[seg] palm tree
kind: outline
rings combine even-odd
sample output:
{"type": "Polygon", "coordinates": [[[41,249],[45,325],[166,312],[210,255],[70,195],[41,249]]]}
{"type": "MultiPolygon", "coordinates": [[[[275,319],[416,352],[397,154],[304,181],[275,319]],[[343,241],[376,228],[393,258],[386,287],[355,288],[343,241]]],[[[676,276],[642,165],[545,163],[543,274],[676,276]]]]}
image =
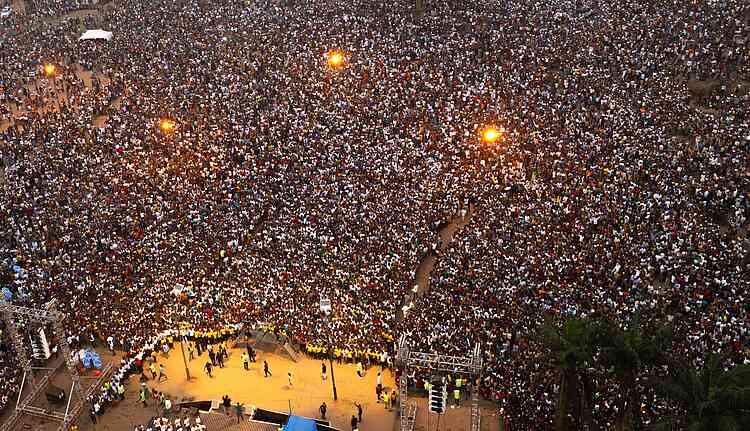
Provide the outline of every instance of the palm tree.
{"type": "Polygon", "coordinates": [[[677,363],[670,367],[668,376],[654,387],[656,392],[679,405],[683,412],[682,416],[675,415],[665,419],[657,425],[656,430],[671,430],[678,426],[689,431],[744,431],[750,429],[750,365],[738,365],[730,369],[724,368],[722,363],[724,359],[721,355],[711,355],[706,360],[703,368],[697,369],[686,363],[677,363]]]}
{"type": "Polygon", "coordinates": [[[645,367],[662,364],[665,360],[664,354],[668,349],[668,345],[671,340],[671,331],[664,328],[652,331],[642,326],[640,318],[637,314],[625,329],[608,319],[599,319],[594,326],[596,342],[600,350],[599,360],[604,367],[611,370],[620,383],[622,392],[617,405],[618,416],[615,423],[615,430],[620,431],[632,430],[635,424],[640,422],[640,413],[641,393],[637,384],[637,380],[645,367]]]}
{"type": "Polygon", "coordinates": [[[595,430],[591,414],[591,407],[593,392],[592,388],[591,377],[587,370],[593,362],[593,338],[589,320],[576,318],[566,320],[560,328],[552,322],[548,321],[537,329],[536,339],[544,345],[549,352],[550,363],[559,371],[559,392],[553,426],[555,431],[568,431],[582,428],[579,424],[583,423],[588,424],[590,430],[595,430]]]}

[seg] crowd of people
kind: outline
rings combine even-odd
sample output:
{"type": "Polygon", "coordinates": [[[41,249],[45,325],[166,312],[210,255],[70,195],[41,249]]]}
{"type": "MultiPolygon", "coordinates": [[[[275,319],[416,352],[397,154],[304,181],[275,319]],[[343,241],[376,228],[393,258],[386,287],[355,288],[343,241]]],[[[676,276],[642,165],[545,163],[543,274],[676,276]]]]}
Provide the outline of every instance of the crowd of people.
{"type": "Polygon", "coordinates": [[[12,402],[14,396],[17,395],[17,390],[19,383],[19,375],[15,353],[8,343],[1,337],[5,337],[5,330],[4,325],[0,324],[0,337],[3,341],[0,344],[0,395],[0,411],[4,411],[7,406],[12,402]]]}
{"type": "MultiPolygon", "coordinates": [[[[156,333],[182,323],[204,333],[240,322],[269,325],[297,343],[380,357],[405,333],[417,348],[448,353],[466,352],[479,343],[488,367],[479,390],[500,401],[517,429],[538,429],[550,421],[555,391],[539,377],[549,372],[529,334],[545,317],[607,312],[625,322],[637,313],[670,320],[684,338],[680,348],[699,357],[709,351],[733,351],[737,360],[748,359],[748,250],[746,231],[750,205],[748,98],[746,88],[750,10],[742,1],[656,2],[581,0],[428,3],[420,14],[408,2],[293,0],[116,3],[83,23],[115,32],[111,41],[79,41],[80,19],[40,19],[68,12],[67,2],[48,2],[0,22],[0,109],[7,126],[0,134],[0,286],[9,288],[14,304],[40,306],[54,296],[64,305],[70,337],[114,339],[117,347],[138,352],[156,333]],[[414,285],[417,267],[438,241],[438,228],[463,211],[471,218],[437,260],[428,290],[401,320],[399,311],[414,285]],[[695,98],[686,81],[720,82],[716,93],[695,98]],[[483,142],[482,131],[491,124],[501,131],[497,142],[483,142]],[[331,299],[332,317],[321,320],[320,298],[331,299]],[[343,56],[341,65],[326,62],[333,51],[343,56]],[[175,123],[174,131],[160,128],[164,118],[175,123]],[[42,64],[57,66],[45,76],[42,64]]],[[[0,378],[12,385],[12,371],[0,378]]]]}
{"type": "Polygon", "coordinates": [[[204,431],[207,429],[199,417],[192,419],[188,417],[172,419],[164,417],[157,417],[159,418],[154,418],[146,425],[140,425],[135,427],[134,431],[204,431]]]}

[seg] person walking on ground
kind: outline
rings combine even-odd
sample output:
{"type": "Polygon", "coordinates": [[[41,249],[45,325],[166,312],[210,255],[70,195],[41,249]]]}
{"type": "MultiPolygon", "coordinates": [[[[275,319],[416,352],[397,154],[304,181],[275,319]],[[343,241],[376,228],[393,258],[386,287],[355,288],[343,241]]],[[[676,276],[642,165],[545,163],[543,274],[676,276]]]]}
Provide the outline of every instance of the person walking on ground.
{"type": "Polygon", "coordinates": [[[321,419],[326,419],[326,416],[327,406],[325,402],[323,402],[319,408],[319,411],[321,415],[321,419]]]}
{"type": "Polygon", "coordinates": [[[362,423],[363,422],[362,417],[363,412],[362,405],[357,402],[354,403],[357,408],[358,423],[362,423]]]}
{"type": "Polygon", "coordinates": [[[457,388],[456,387],[453,391],[453,395],[455,403],[455,404],[454,408],[459,407],[460,407],[460,405],[461,391],[457,388]]]}
{"type": "Polygon", "coordinates": [[[240,423],[243,417],[243,405],[238,402],[237,402],[235,406],[235,412],[237,416],[238,423],[240,423]]]}
{"type": "Polygon", "coordinates": [[[168,380],[167,373],[166,375],[166,370],[164,364],[160,364],[159,367],[159,375],[158,382],[160,382],[164,380],[168,380]]]}
{"type": "Polygon", "coordinates": [[[291,371],[289,372],[288,373],[288,383],[289,387],[290,387],[294,386],[292,384],[292,375],[291,371]]]}
{"type": "Polygon", "coordinates": [[[146,395],[146,391],[145,389],[141,389],[141,390],[139,393],[139,402],[141,402],[145,408],[146,406],[147,408],[146,395]]]}
{"type": "Polygon", "coordinates": [[[359,360],[356,365],[356,368],[358,377],[363,378],[364,374],[363,366],[361,362],[359,360]]]}
{"type": "Polygon", "coordinates": [[[108,348],[110,351],[111,355],[115,356],[114,339],[111,335],[107,338],[106,342],[107,341],[108,348]]]}
{"type": "Polygon", "coordinates": [[[358,421],[356,416],[354,415],[352,415],[351,420],[352,431],[356,431],[358,428],[358,421]]]}
{"type": "Polygon", "coordinates": [[[193,360],[194,356],[194,348],[193,343],[189,343],[188,346],[188,360],[191,361],[193,360]]]}
{"type": "Polygon", "coordinates": [[[263,361],[264,373],[264,377],[272,376],[271,372],[269,371],[269,367],[267,361],[265,360],[263,361]]]}
{"type": "Polygon", "coordinates": [[[224,368],[224,358],[223,353],[222,355],[221,352],[217,355],[217,359],[220,368],[224,368]]]}
{"type": "Polygon", "coordinates": [[[378,372],[376,378],[376,383],[378,386],[382,386],[382,376],[380,372],[378,372]]]}
{"type": "Polygon", "coordinates": [[[380,403],[381,399],[382,392],[383,390],[382,385],[376,385],[376,394],[377,398],[376,403],[380,403]]]}
{"type": "Polygon", "coordinates": [[[243,364],[244,370],[249,370],[249,355],[245,352],[244,351],[241,355],[241,359],[243,364]]]}
{"type": "Polygon", "coordinates": [[[157,379],[157,369],[155,363],[151,363],[149,366],[149,371],[151,372],[152,376],[152,380],[155,379],[157,379]]]}
{"type": "Polygon", "coordinates": [[[204,367],[209,377],[213,377],[212,374],[212,369],[213,367],[212,362],[208,361],[207,361],[204,367]]]}
{"type": "Polygon", "coordinates": [[[214,367],[216,364],[216,355],[213,350],[209,350],[209,357],[212,364],[214,367]]]}
{"type": "Polygon", "coordinates": [[[225,394],[222,398],[222,407],[225,414],[229,415],[230,413],[231,403],[231,399],[225,394]]]}
{"type": "Polygon", "coordinates": [[[382,396],[384,404],[384,406],[386,410],[390,410],[389,401],[389,396],[387,392],[387,390],[382,396]]]}
{"type": "Polygon", "coordinates": [[[323,361],[321,364],[321,369],[322,379],[325,383],[327,377],[326,373],[327,369],[325,364],[323,361]]]}

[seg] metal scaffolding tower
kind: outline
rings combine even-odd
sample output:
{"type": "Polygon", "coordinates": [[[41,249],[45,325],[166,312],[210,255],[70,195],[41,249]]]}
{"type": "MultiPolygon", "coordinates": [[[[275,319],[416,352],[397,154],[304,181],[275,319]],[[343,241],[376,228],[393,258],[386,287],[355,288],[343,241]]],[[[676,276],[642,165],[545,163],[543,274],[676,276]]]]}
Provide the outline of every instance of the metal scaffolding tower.
{"type": "Polygon", "coordinates": [[[399,397],[400,427],[401,431],[413,431],[416,423],[416,404],[409,405],[407,392],[409,371],[413,368],[441,373],[457,373],[471,376],[476,382],[473,388],[471,410],[471,431],[479,431],[481,416],[478,402],[479,384],[482,367],[482,361],[480,347],[476,344],[471,356],[461,357],[412,351],[404,334],[399,341],[396,357],[396,363],[401,369],[401,377],[399,383],[400,392],[399,397]]]}
{"type": "Polygon", "coordinates": [[[14,348],[24,372],[15,409],[11,415],[0,427],[0,431],[9,431],[13,429],[19,419],[24,415],[30,415],[61,422],[58,431],[67,431],[76,420],[84,408],[86,398],[91,395],[111,376],[113,371],[112,364],[108,364],[94,383],[85,390],[80,385],[80,377],[77,366],[73,361],[63,325],[64,315],[57,310],[57,302],[53,299],[42,309],[35,309],[7,304],[0,304],[0,313],[7,329],[14,348]],[[46,410],[32,405],[35,399],[46,389],[49,382],[61,364],[53,368],[33,368],[29,358],[28,349],[18,329],[18,322],[51,324],[58,337],[59,352],[63,357],[72,382],[65,413],[46,410]],[[30,392],[22,400],[22,395],[27,379],[31,384],[30,392]],[[35,376],[34,371],[40,372],[35,376]]]}

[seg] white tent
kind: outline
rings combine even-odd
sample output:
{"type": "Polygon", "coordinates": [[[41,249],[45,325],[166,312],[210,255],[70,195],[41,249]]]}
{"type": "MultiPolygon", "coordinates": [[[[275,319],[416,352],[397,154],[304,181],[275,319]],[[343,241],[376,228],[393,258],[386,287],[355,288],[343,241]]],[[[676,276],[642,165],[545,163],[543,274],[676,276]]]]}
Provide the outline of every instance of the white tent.
{"type": "Polygon", "coordinates": [[[110,40],[113,34],[112,32],[108,32],[101,29],[95,30],[88,30],[78,39],[80,40],[103,39],[110,40]]]}

